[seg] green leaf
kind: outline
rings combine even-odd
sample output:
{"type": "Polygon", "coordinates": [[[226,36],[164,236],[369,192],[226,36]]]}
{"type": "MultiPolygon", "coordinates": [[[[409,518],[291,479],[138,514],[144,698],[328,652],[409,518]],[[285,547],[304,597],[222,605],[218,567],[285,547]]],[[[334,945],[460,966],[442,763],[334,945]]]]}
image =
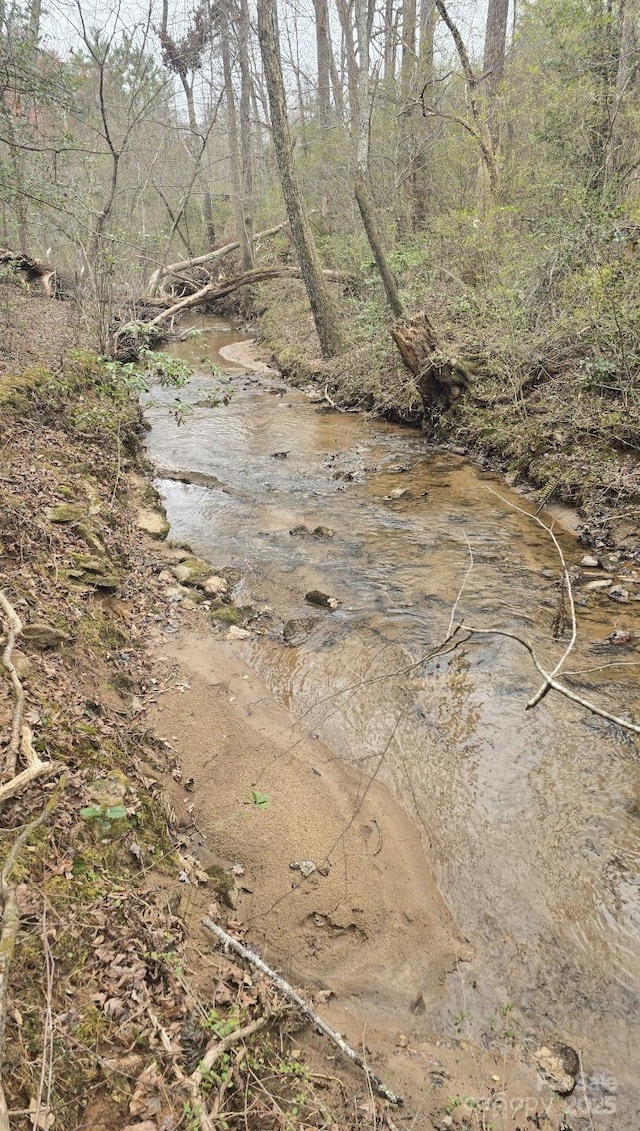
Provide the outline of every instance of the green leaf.
{"type": "Polygon", "coordinates": [[[118,805],[107,808],[106,813],[106,817],[110,820],[116,820],[124,818],[127,816],[127,810],[122,806],[118,805]]]}
{"type": "Polygon", "coordinates": [[[270,804],[270,798],[268,794],[260,792],[261,791],[252,790],[250,799],[251,803],[255,808],[264,809],[268,808],[270,804]]]}
{"type": "Polygon", "coordinates": [[[91,819],[102,815],[102,811],[101,807],[94,805],[84,807],[84,808],[80,810],[80,816],[86,819],[91,819]]]}

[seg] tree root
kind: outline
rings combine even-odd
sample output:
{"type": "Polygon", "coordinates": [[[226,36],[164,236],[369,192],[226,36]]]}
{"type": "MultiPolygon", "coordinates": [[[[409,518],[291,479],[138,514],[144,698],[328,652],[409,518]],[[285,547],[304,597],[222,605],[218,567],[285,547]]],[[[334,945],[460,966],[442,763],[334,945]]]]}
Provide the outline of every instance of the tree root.
{"type": "Polygon", "coordinates": [[[368,1066],[361,1055],[355,1050],[314,1011],[311,1007],[283,977],[266,964],[262,959],[226,932],[217,924],[209,918],[204,918],[201,923],[225,944],[269,978],[286,998],[294,1003],[304,1016],[336,1045],[349,1059],[364,1071],[370,1084],[375,1091],[393,1105],[399,1105],[403,1102],[368,1066]]]}
{"type": "Polygon", "coordinates": [[[33,747],[31,730],[24,720],[25,695],[12,658],[16,642],[23,630],[22,621],[4,593],[0,590],[0,608],[5,616],[8,628],[6,642],[2,658],[2,662],[7,672],[13,689],[15,701],[10,742],[5,761],[5,773],[10,776],[10,780],[0,787],[0,806],[6,800],[18,793],[24,786],[43,774],[52,770],[53,764],[41,760],[33,747]],[[27,768],[16,774],[19,753],[26,763],[27,768]]]}

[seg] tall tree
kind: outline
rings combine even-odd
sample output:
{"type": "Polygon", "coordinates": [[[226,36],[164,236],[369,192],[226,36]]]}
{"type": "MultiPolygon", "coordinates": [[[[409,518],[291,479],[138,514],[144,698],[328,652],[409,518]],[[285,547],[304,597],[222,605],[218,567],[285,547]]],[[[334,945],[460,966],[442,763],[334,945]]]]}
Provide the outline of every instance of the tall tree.
{"type": "Polygon", "coordinates": [[[309,224],[306,207],[294,163],[293,148],[287,115],[285,92],[278,41],[276,0],[258,0],[258,35],[270,110],[272,134],[282,190],[292,235],[323,355],[330,358],[341,350],[343,343],[336,310],[324,276],[309,224]]]}
{"type": "Polygon", "coordinates": [[[488,4],[485,33],[483,64],[483,72],[488,110],[488,124],[494,147],[498,148],[499,134],[495,104],[497,94],[504,75],[509,5],[509,0],[489,0],[488,4]]]}
{"type": "Polygon", "coordinates": [[[236,227],[236,237],[240,245],[242,266],[245,270],[254,265],[249,235],[245,226],[244,183],[241,159],[237,109],[232,70],[230,32],[226,0],[222,1],[215,9],[219,29],[225,94],[227,109],[228,137],[229,141],[229,160],[236,227]]]}

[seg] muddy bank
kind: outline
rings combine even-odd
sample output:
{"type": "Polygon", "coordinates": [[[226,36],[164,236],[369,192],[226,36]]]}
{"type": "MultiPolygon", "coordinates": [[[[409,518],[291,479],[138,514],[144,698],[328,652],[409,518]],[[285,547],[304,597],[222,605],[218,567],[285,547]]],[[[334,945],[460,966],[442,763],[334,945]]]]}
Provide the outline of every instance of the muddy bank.
{"type": "MultiPolygon", "coordinates": [[[[517,349],[511,359],[498,353],[492,361],[490,330],[458,325],[442,296],[433,298],[432,312],[455,351],[461,347],[477,359],[470,390],[428,430],[431,441],[464,450],[478,465],[504,474],[511,483],[530,491],[538,504],[553,502],[575,507],[581,514],[581,541],[596,548],[619,547],[640,561],[640,411],[637,391],[606,387],[591,375],[603,362],[596,349],[592,357],[581,340],[548,343],[549,359],[535,340],[528,358],[517,349]]],[[[276,364],[293,384],[328,386],[333,399],[341,405],[358,407],[388,419],[420,427],[424,410],[414,380],[403,367],[382,319],[370,325],[358,299],[346,296],[343,302],[353,324],[355,344],[347,353],[326,363],[320,357],[312,321],[300,285],[278,283],[263,290],[258,306],[264,345],[276,364]]],[[[495,342],[499,351],[506,348],[502,342],[495,342]]]]}

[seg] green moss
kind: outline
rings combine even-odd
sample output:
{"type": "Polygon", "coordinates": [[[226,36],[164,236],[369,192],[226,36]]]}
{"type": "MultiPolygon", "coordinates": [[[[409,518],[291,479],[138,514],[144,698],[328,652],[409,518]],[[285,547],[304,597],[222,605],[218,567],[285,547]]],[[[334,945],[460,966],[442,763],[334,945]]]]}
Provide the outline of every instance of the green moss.
{"type": "Polygon", "coordinates": [[[233,625],[240,627],[247,621],[254,611],[252,606],[235,607],[233,606],[222,606],[217,608],[213,608],[210,614],[214,622],[220,622],[229,625],[233,625]]]}

